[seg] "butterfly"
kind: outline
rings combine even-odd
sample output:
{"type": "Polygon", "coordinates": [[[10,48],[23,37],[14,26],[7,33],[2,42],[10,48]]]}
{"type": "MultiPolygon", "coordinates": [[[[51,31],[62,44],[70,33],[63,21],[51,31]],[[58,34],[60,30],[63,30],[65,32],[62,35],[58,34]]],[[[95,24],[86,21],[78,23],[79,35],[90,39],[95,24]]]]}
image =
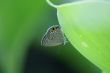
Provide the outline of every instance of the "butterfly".
{"type": "Polygon", "coordinates": [[[44,46],[53,46],[64,45],[66,43],[66,39],[63,32],[62,33],[60,25],[54,25],[50,27],[49,27],[44,35],[41,40],[41,45],[44,46]]]}

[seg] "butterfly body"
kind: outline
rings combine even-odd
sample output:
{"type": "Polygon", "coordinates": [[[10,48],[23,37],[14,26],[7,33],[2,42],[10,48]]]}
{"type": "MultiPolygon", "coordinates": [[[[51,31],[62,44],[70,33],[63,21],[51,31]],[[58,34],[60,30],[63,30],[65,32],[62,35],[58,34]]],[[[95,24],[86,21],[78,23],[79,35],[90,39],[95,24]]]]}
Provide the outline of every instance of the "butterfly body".
{"type": "Polygon", "coordinates": [[[65,44],[65,39],[64,35],[61,30],[61,27],[58,25],[54,25],[50,27],[47,31],[43,37],[41,41],[41,45],[46,46],[56,46],[60,45],[65,44]]]}

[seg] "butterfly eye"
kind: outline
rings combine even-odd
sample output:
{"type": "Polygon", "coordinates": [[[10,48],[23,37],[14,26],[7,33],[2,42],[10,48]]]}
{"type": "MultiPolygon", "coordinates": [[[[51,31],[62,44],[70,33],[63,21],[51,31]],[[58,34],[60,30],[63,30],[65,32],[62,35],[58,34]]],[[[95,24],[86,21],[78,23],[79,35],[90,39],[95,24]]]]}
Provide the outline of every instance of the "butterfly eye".
{"type": "Polygon", "coordinates": [[[53,27],[51,30],[51,32],[53,32],[57,29],[53,27]]]}
{"type": "Polygon", "coordinates": [[[53,26],[52,30],[54,31],[55,29],[53,26]]]}

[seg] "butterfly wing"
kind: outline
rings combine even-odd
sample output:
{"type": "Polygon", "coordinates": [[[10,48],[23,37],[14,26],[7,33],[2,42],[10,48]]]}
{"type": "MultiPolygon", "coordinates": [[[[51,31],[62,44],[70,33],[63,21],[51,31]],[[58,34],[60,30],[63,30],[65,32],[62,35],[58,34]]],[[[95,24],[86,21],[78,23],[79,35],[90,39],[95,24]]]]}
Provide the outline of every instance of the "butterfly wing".
{"type": "Polygon", "coordinates": [[[60,28],[59,30],[58,30],[55,32],[51,32],[47,31],[47,32],[44,36],[41,41],[41,45],[46,46],[57,46],[63,44],[64,44],[65,40],[64,34],[62,32],[60,28]]]}

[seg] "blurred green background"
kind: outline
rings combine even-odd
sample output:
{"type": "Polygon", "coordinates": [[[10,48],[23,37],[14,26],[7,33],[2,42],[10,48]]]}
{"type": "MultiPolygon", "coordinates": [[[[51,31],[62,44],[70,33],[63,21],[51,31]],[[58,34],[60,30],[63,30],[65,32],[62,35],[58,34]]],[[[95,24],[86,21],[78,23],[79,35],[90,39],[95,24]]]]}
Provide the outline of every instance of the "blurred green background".
{"type": "MultiPolygon", "coordinates": [[[[47,4],[46,0],[0,0],[0,45],[0,73],[101,73],[101,70],[94,65],[85,58],[69,43],[68,43],[65,45],[58,46],[54,47],[44,47],[40,45],[40,42],[42,37],[46,31],[48,27],[49,27],[52,25],[59,24],[57,19],[56,10],[57,9],[53,8],[47,4]]],[[[61,4],[67,2],[72,2],[75,0],[54,0],[52,1],[56,4],[61,4]]]]}

